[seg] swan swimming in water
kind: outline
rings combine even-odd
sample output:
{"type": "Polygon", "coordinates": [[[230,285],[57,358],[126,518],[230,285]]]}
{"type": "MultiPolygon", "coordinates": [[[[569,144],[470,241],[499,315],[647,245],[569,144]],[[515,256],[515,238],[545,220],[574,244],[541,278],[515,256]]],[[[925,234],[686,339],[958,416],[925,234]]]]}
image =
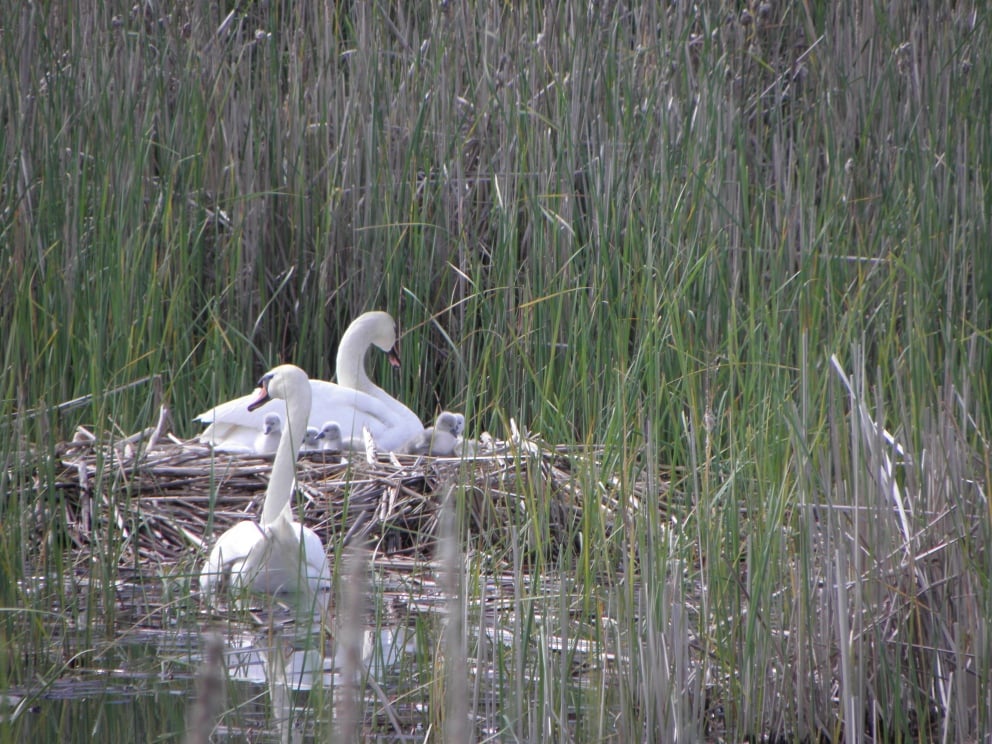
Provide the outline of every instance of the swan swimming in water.
{"type": "MultiPolygon", "coordinates": [[[[415,413],[370,380],[365,368],[365,357],[370,346],[374,345],[387,353],[391,364],[397,367],[399,363],[395,324],[389,313],[375,311],[361,315],[348,327],[339,344],[336,367],[337,384],[320,380],[310,380],[312,403],[307,426],[322,427],[326,422],[337,421],[345,440],[362,441],[363,429],[368,429],[379,448],[386,451],[395,450],[423,430],[423,425],[415,413]]],[[[219,405],[195,418],[208,427],[199,435],[199,441],[213,445],[217,451],[237,453],[253,452],[257,432],[263,428],[263,413],[246,410],[251,396],[245,396],[219,405]]],[[[285,405],[279,400],[273,406],[275,413],[284,413],[285,405]]]]}
{"type": "Polygon", "coordinates": [[[268,594],[288,593],[312,595],[330,586],[330,571],[324,547],[318,535],[293,519],[291,501],[295,486],[295,465],[309,415],[311,402],[311,389],[306,373],[292,365],[280,365],[261,377],[258,394],[248,403],[253,411],[273,400],[284,400],[286,409],[283,431],[273,462],[259,523],[247,520],[238,523],[223,533],[212,547],[199,578],[201,593],[211,600],[224,583],[233,590],[247,590],[268,594]]]}

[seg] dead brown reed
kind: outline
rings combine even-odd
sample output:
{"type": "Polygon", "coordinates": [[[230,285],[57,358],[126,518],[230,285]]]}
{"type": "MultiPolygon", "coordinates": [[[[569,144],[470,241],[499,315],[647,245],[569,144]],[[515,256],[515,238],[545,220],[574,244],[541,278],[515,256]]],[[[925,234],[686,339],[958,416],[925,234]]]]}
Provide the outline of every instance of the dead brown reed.
{"type": "MultiPolygon", "coordinates": [[[[620,499],[617,485],[596,484],[595,493],[588,493],[588,471],[595,467],[603,451],[584,447],[553,447],[530,440],[519,446],[510,441],[493,441],[488,454],[463,459],[383,455],[371,462],[355,452],[342,455],[303,454],[298,462],[298,486],[303,520],[331,546],[337,541],[371,546],[374,554],[425,558],[433,555],[438,537],[444,484],[462,483],[468,529],[491,550],[507,549],[503,535],[507,527],[526,523],[536,493],[547,499],[548,549],[554,551],[574,538],[586,508],[596,508],[611,531],[621,520],[621,510],[638,510],[646,483],[636,483],[632,493],[620,499]]],[[[72,546],[82,557],[110,519],[120,528],[125,545],[120,557],[123,563],[183,564],[198,550],[208,550],[212,537],[241,520],[253,518],[260,510],[272,458],[216,453],[203,444],[171,437],[147,450],[131,437],[126,444],[97,442],[86,436],[60,447],[60,486],[64,493],[64,520],[72,546]],[[99,478],[103,486],[95,492],[93,484],[99,478]]]]}

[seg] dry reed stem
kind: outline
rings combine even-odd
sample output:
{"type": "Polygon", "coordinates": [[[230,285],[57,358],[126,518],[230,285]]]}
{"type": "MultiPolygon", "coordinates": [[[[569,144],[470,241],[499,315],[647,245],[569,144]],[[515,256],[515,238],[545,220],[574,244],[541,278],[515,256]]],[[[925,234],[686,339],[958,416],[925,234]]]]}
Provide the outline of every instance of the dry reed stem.
{"type": "MultiPolygon", "coordinates": [[[[368,543],[376,554],[433,555],[438,533],[441,483],[461,483],[465,490],[469,528],[489,545],[499,544],[506,528],[534,516],[527,513],[534,495],[547,500],[552,547],[568,540],[582,521],[582,509],[597,506],[608,526],[617,522],[619,509],[638,510],[646,483],[639,483],[621,499],[616,486],[597,482],[593,493],[586,493],[587,472],[598,472],[600,451],[534,445],[531,454],[514,454],[508,445],[496,443],[493,454],[468,459],[382,456],[370,464],[361,454],[344,458],[305,454],[298,462],[298,480],[303,519],[331,546],[336,535],[343,535],[345,544],[368,543]]],[[[65,519],[72,545],[82,557],[107,519],[113,519],[127,543],[121,561],[160,564],[179,563],[210,546],[212,538],[238,521],[257,517],[272,459],[214,453],[206,446],[174,439],[149,450],[120,451],[116,446],[87,440],[61,446],[59,486],[65,494],[65,519]],[[94,502],[91,495],[98,492],[102,497],[94,502]]]]}

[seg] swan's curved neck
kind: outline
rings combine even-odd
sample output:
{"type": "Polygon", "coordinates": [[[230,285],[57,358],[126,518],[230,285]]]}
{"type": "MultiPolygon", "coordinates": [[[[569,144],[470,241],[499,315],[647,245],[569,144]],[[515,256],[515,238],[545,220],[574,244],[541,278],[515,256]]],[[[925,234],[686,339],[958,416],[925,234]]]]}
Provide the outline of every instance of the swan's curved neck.
{"type": "Polygon", "coordinates": [[[290,503],[292,497],[297,455],[304,439],[310,411],[311,391],[309,383],[301,388],[293,391],[287,397],[286,404],[287,416],[274,458],[270,480],[266,492],[261,517],[262,527],[272,526],[290,503]]]}
{"type": "Polygon", "coordinates": [[[337,383],[342,386],[369,393],[378,388],[371,381],[365,369],[365,359],[366,353],[371,343],[365,324],[357,323],[347,329],[340,342],[336,362],[336,371],[337,383]]]}

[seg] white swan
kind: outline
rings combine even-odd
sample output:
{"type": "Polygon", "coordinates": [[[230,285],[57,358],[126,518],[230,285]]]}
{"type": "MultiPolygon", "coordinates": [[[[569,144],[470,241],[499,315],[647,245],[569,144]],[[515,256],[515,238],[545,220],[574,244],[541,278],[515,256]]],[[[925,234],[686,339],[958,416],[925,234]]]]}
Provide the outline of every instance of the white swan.
{"type": "Polygon", "coordinates": [[[264,418],[263,425],[261,432],[256,436],[253,447],[254,451],[259,454],[271,454],[275,452],[281,437],[282,419],[278,414],[272,413],[267,413],[264,418]]]}
{"type": "MultiPolygon", "coordinates": [[[[318,427],[329,421],[338,421],[344,438],[361,441],[364,428],[368,428],[379,448],[388,451],[395,450],[424,429],[423,425],[415,413],[372,382],[365,369],[365,358],[368,348],[373,344],[387,353],[393,366],[399,364],[394,321],[388,313],[377,311],[363,314],[350,325],[340,341],[336,363],[337,384],[319,380],[310,380],[313,400],[308,425],[318,427]]],[[[255,436],[262,427],[262,414],[246,410],[252,396],[245,396],[219,405],[194,419],[208,425],[198,440],[212,445],[219,451],[238,453],[253,451],[255,436]]],[[[278,400],[273,410],[281,414],[286,407],[278,400]]]]}
{"type": "Polygon", "coordinates": [[[427,428],[406,442],[400,451],[407,454],[449,457],[454,455],[459,435],[464,425],[464,415],[443,410],[438,416],[433,426],[427,428]]]}
{"type": "Polygon", "coordinates": [[[225,581],[234,589],[248,589],[265,594],[314,592],[330,586],[330,571],[324,547],[316,533],[292,519],[291,500],[295,484],[295,462],[303,437],[311,403],[311,393],[306,374],[294,365],[282,365],[271,370],[259,382],[259,393],[249,404],[253,411],[273,399],[285,400],[287,411],[282,434],[272,466],[272,472],[265,495],[260,522],[242,521],[223,533],[214,545],[200,574],[200,591],[210,600],[225,581]]]}
{"type": "Polygon", "coordinates": [[[395,321],[388,313],[381,311],[370,311],[361,315],[352,322],[346,330],[339,343],[335,371],[338,384],[344,387],[351,388],[373,396],[388,405],[406,407],[370,380],[365,368],[365,356],[371,344],[385,352],[391,366],[400,367],[400,361],[395,321]]]}

